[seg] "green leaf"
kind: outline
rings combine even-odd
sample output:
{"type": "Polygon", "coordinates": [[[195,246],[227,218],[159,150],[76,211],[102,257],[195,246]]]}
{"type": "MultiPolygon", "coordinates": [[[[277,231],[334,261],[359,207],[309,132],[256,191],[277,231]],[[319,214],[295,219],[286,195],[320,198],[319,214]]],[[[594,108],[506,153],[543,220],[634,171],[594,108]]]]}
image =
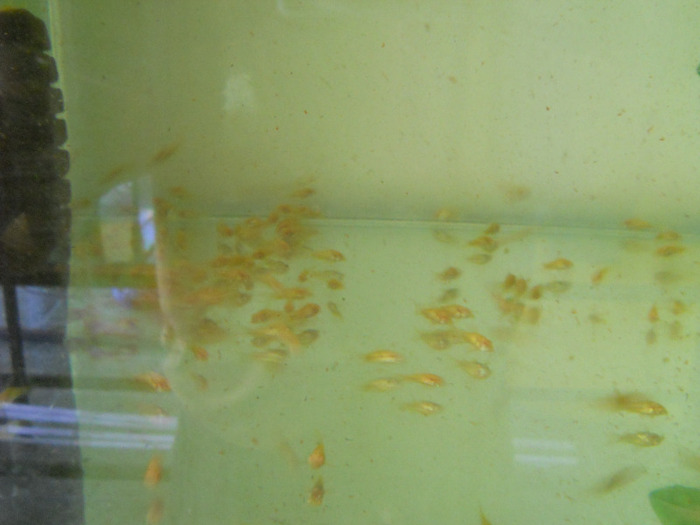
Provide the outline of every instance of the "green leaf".
{"type": "Polygon", "coordinates": [[[650,504],[660,521],[663,525],[700,525],[700,489],[677,485],[654,490],[649,495],[650,504]]]}

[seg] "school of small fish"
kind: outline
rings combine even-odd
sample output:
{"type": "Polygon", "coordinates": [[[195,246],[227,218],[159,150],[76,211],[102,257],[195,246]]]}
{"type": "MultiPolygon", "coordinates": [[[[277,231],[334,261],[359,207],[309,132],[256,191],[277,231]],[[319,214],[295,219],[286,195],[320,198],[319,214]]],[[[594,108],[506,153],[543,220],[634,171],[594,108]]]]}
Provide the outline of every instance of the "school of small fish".
{"type": "MultiPolygon", "coordinates": [[[[159,198],[155,204],[156,228],[174,262],[158,276],[150,265],[136,265],[126,268],[108,264],[96,269],[95,274],[108,280],[135,279],[154,290],[166,286],[171,307],[187,313],[188,325],[185,356],[199,367],[187,376],[196,391],[204,392],[210,387],[206,368],[213,358],[210,348],[230,336],[230,328],[210,313],[217,307],[239,308],[264,295],[266,306],[251,313],[245,333],[251,346],[250,359],[274,375],[316,343],[322,334],[314,324],[321,315],[343,322],[342,308],[332,295],[346,287],[343,265],[349,257],[334,247],[314,245],[313,219],[320,217],[320,211],[302,204],[281,204],[266,216],[254,216],[238,221],[218,221],[213,233],[217,240],[216,256],[196,263],[183,256],[196,241],[187,230],[168,226],[168,220],[189,217],[181,205],[189,196],[183,187],[172,187],[169,199],[159,198]],[[295,276],[289,271],[291,262],[304,261],[306,267],[295,276]]],[[[491,264],[510,243],[520,240],[526,232],[505,236],[500,225],[492,222],[479,235],[464,242],[463,267],[455,260],[426,273],[435,294],[415,307],[410,322],[417,327],[413,346],[397,349],[378,341],[376,347],[358,348],[356,357],[367,374],[356,388],[370,399],[391,399],[390,406],[416,421],[429,416],[448,417],[450,406],[439,400],[436,393],[464,385],[491,385],[499,375],[499,334],[490,333],[480,316],[485,305],[476,304],[460,291],[460,282],[470,278],[470,268],[491,264]],[[413,367],[415,353],[422,353],[421,362],[440,361],[440,375],[430,367],[413,367]],[[451,363],[446,373],[444,363],[451,363]]],[[[561,253],[551,253],[536,264],[550,278],[538,282],[520,273],[507,273],[489,292],[501,321],[511,327],[540,325],[543,314],[543,298],[558,298],[569,292],[573,285],[570,275],[581,267],[561,253]]],[[[664,436],[655,432],[654,423],[670,413],[660,402],[637,391],[622,393],[611,384],[610,393],[595,405],[617,415],[639,418],[640,427],[616,435],[616,444],[644,449],[662,446],[664,436]]],[[[687,336],[680,320],[691,306],[679,298],[648,304],[646,345],[655,345],[662,333],[671,341],[687,336]]],[[[158,490],[165,473],[165,457],[156,453],[148,460],[143,477],[144,486],[153,493],[146,522],[160,523],[166,506],[158,490]]],[[[322,506],[326,493],[324,479],[317,471],[327,469],[325,444],[320,439],[306,458],[313,477],[305,489],[307,505],[322,506]]],[[[657,233],[651,255],[661,261],[683,258],[686,251],[679,233],[667,230],[657,233]]],[[[145,370],[130,379],[134,386],[158,394],[173,390],[169,380],[161,371],[145,370]]],[[[602,495],[632,483],[645,474],[644,468],[628,467],[614,472],[597,486],[602,495]]],[[[596,266],[590,278],[591,290],[601,290],[617,271],[612,264],[596,266]]],[[[158,292],[131,297],[131,309],[158,309],[158,292]]],[[[654,230],[652,225],[636,217],[622,223],[630,230],[642,233],[654,230]]],[[[438,242],[454,244],[460,242],[452,231],[443,227],[432,232],[438,242]]],[[[177,152],[177,142],[155,154],[152,163],[162,163],[177,152]]],[[[314,196],[314,188],[301,188],[293,193],[294,200],[314,196]]],[[[453,221],[453,212],[442,210],[435,215],[437,222],[453,221]]],[[[98,248],[86,242],[75,248],[87,254],[97,253],[98,248]]],[[[174,337],[166,323],[161,337],[167,343],[174,337]]],[[[605,323],[604,317],[594,312],[588,317],[592,323],[605,323]]],[[[659,282],[673,277],[658,270],[659,282]]],[[[489,523],[481,510],[481,523],[489,523]]],[[[131,330],[126,324],[117,330],[131,330]]]]}

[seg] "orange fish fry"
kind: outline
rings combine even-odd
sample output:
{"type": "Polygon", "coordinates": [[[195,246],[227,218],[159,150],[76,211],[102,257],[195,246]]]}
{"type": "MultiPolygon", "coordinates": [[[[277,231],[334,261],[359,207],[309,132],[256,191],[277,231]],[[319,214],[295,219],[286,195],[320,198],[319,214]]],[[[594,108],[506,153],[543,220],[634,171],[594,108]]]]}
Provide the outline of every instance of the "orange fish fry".
{"type": "Polygon", "coordinates": [[[150,502],[147,513],[146,517],[146,521],[147,525],[158,525],[162,521],[164,514],[164,502],[162,498],[155,498],[150,502]]]}
{"type": "Polygon", "coordinates": [[[562,270],[571,268],[574,265],[571,261],[565,258],[559,258],[544,264],[544,269],[562,270]]]}
{"type": "Polygon", "coordinates": [[[651,228],[651,224],[648,222],[638,218],[632,218],[624,221],[624,225],[631,230],[643,230],[651,228]]]}
{"type": "Polygon", "coordinates": [[[147,372],[149,373],[139,374],[134,378],[137,382],[145,385],[156,392],[170,391],[171,389],[168,379],[164,376],[156,372],[147,372]]]}
{"type": "Polygon", "coordinates": [[[396,363],[400,362],[404,359],[402,355],[394,351],[388,350],[376,350],[365,355],[364,357],[365,361],[375,363],[396,363]]]}
{"type": "Polygon", "coordinates": [[[457,278],[461,275],[462,271],[455,267],[450,267],[438,274],[437,278],[442,281],[445,282],[453,280],[457,278]]]}
{"type": "Polygon", "coordinates": [[[208,351],[204,347],[197,345],[191,345],[189,348],[190,352],[194,355],[195,359],[202,361],[207,361],[209,357],[208,351]]]}
{"type": "Polygon", "coordinates": [[[327,261],[332,262],[337,262],[344,261],[345,259],[344,255],[340,252],[336,250],[330,249],[312,252],[312,256],[318,259],[327,261]]]}
{"type": "Polygon", "coordinates": [[[470,344],[479,350],[484,351],[493,351],[493,345],[491,341],[487,338],[479,333],[471,332],[462,332],[461,334],[464,341],[470,344]]]}
{"type": "Polygon", "coordinates": [[[314,449],[309,456],[307,460],[309,465],[313,469],[317,469],[324,465],[326,459],[324,447],[323,443],[319,443],[314,449]]]}
{"type": "Polygon", "coordinates": [[[394,389],[399,386],[400,383],[398,379],[394,378],[379,378],[373,380],[369,382],[364,385],[364,390],[370,392],[386,392],[394,389]]]}
{"type": "Polygon", "coordinates": [[[604,267],[595,272],[592,276],[591,279],[592,284],[596,285],[601,283],[607,274],[610,268],[604,267]]]}
{"type": "Polygon", "coordinates": [[[435,324],[451,324],[453,319],[460,319],[473,317],[471,310],[463,306],[455,304],[438,307],[426,308],[421,311],[421,314],[435,324]]]}
{"type": "Polygon", "coordinates": [[[428,373],[416,373],[403,376],[404,381],[414,382],[428,386],[440,386],[444,385],[444,379],[436,374],[428,373]]]}
{"type": "Polygon", "coordinates": [[[669,257],[681,253],[685,251],[685,247],[677,245],[669,245],[661,247],[656,250],[656,254],[663,257],[669,257]]]}
{"type": "Polygon", "coordinates": [[[636,392],[624,394],[619,392],[614,392],[616,393],[602,400],[602,406],[615,411],[624,411],[649,416],[667,415],[668,413],[665,407],[659,403],[648,399],[642,394],[636,392]]]}
{"type": "Polygon", "coordinates": [[[434,323],[439,324],[448,324],[452,322],[452,318],[447,311],[442,308],[426,308],[421,310],[421,314],[429,320],[434,323]]]}
{"type": "Polygon", "coordinates": [[[469,245],[478,247],[488,252],[494,252],[498,247],[498,243],[491,236],[485,235],[473,240],[469,242],[469,245]]]}
{"type": "Polygon", "coordinates": [[[322,505],[325,492],[323,481],[320,476],[315,483],[311,490],[307,501],[310,505],[317,506],[322,505]]]}
{"type": "Polygon", "coordinates": [[[436,403],[429,401],[417,401],[419,402],[408,403],[403,405],[403,410],[412,412],[426,416],[438,414],[443,410],[442,406],[436,403]]]}
{"type": "Polygon", "coordinates": [[[163,462],[161,454],[154,454],[150,460],[145,471],[143,480],[146,487],[154,487],[161,481],[163,473],[163,462]]]}
{"type": "Polygon", "coordinates": [[[464,360],[462,361],[458,361],[458,364],[467,374],[476,379],[485,379],[491,376],[491,371],[489,367],[485,364],[475,361],[468,361],[464,360]]]}
{"type": "Polygon", "coordinates": [[[663,436],[650,432],[644,431],[642,432],[638,432],[625,434],[619,437],[619,442],[633,445],[641,448],[659,446],[664,439],[663,436]]]}
{"type": "Polygon", "coordinates": [[[290,319],[295,320],[301,320],[310,318],[316,315],[320,312],[320,305],[313,303],[308,303],[298,309],[293,311],[289,315],[290,319]]]}

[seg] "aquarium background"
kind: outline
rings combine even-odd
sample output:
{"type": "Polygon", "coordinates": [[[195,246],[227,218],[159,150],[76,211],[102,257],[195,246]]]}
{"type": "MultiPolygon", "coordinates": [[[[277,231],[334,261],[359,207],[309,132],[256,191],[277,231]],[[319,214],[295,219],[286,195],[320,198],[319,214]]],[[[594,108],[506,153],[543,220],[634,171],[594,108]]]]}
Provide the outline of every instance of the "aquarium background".
{"type": "Polygon", "coordinates": [[[548,1],[482,2],[318,1],[209,2],[204,6],[186,2],[129,1],[56,3],[52,5],[71,136],[75,199],[94,198],[116,183],[151,175],[157,187],[184,184],[208,212],[233,216],[267,212],[301,180],[314,182],[319,205],[330,218],[427,220],[442,206],[460,211],[462,220],[613,228],[634,215],[675,228],[691,228],[695,207],[698,134],[698,6],[693,2],[617,2],[613,5],[548,1]],[[148,167],[156,152],[173,144],[178,147],[177,162],[148,167]]]}
{"type": "Polygon", "coordinates": [[[71,438],[80,444],[85,522],[89,524],[459,524],[660,524],[649,502],[649,492],[673,485],[700,487],[700,448],[697,411],[700,250],[697,215],[700,88],[700,7],[693,2],[478,2],[333,1],[181,1],[55,2],[36,7],[50,25],[68,122],[73,216],[67,335],[76,411],[46,424],[55,431],[78,425],[71,438]],[[450,304],[469,308],[473,316],[444,317],[450,304]],[[387,350],[385,362],[371,352],[387,350]]]}

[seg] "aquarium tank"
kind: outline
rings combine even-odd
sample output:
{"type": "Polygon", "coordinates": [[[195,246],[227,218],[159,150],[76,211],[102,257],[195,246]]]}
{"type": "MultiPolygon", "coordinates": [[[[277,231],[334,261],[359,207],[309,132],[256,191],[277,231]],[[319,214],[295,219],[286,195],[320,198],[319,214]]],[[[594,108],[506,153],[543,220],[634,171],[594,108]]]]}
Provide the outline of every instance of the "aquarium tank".
{"type": "Polygon", "coordinates": [[[0,282],[3,292],[0,322],[0,524],[17,525],[433,525],[700,525],[700,4],[691,0],[598,2],[446,0],[118,0],[22,0],[0,3],[0,282]]]}

